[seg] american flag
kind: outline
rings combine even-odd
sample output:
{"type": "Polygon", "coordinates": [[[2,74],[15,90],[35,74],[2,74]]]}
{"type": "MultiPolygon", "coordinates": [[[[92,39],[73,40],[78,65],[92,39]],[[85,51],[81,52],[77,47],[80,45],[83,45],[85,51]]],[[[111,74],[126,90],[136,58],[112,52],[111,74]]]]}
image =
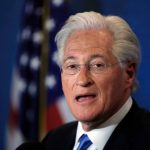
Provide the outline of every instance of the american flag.
{"type": "Polygon", "coordinates": [[[61,89],[60,70],[58,66],[57,59],[57,49],[54,40],[54,38],[57,32],[64,23],[64,21],[68,18],[69,14],[69,6],[67,1],[63,0],[25,0],[24,7],[22,15],[23,19],[21,26],[21,30],[18,38],[19,40],[19,44],[18,49],[12,82],[12,87],[10,99],[11,99],[10,114],[10,118],[8,126],[6,144],[6,149],[9,150],[14,149],[20,144],[25,141],[39,140],[45,135],[47,131],[60,125],[66,122],[68,122],[74,119],[71,114],[68,108],[66,103],[61,89]]]}

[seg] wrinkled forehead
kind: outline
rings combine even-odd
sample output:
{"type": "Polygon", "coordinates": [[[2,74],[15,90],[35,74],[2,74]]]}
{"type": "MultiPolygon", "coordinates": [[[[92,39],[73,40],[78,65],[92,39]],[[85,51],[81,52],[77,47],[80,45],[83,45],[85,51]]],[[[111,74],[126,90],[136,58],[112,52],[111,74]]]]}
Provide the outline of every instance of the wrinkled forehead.
{"type": "Polygon", "coordinates": [[[113,35],[109,30],[103,29],[92,29],[86,30],[88,29],[83,29],[81,30],[77,30],[72,32],[69,36],[65,43],[64,51],[65,49],[65,51],[69,49],[74,49],[83,48],[83,49],[91,47],[107,47],[112,45],[113,39],[113,35]]]}

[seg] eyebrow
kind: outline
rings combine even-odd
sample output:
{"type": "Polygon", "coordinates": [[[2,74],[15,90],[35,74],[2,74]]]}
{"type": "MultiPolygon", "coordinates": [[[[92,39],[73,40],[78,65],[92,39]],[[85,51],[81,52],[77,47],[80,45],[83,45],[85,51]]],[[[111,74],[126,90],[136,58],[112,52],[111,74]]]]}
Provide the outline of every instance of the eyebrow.
{"type": "Polygon", "coordinates": [[[63,62],[65,62],[69,60],[76,60],[77,58],[73,56],[69,56],[65,58],[64,58],[63,62]]]}
{"type": "Polygon", "coordinates": [[[91,56],[90,59],[91,60],[92,59],[99,58],[106,59],[103,55],[99,54],[95,54],[91,56]]]}

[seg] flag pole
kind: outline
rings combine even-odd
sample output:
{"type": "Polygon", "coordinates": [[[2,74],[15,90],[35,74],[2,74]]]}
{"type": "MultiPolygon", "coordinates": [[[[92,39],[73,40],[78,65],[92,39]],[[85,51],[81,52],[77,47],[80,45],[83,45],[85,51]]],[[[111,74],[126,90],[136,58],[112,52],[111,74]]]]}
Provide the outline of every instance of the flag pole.
{"type": "Polygon", "coordinates": [[[46,133],[46,118],[47,100],[48,99],[47,96],[45,80],[48,72],[48,61],[49,45],[49,35],[48,31],[45,26],[46,21],[49,19],[49,1],[47,0],[43,0],[43,11],[42,22],[42,26],[43,40],[41,50],[41,58],[40,75],[40,88],[39,105],[39,140],[41,140],[44,136],[46,133]]]}

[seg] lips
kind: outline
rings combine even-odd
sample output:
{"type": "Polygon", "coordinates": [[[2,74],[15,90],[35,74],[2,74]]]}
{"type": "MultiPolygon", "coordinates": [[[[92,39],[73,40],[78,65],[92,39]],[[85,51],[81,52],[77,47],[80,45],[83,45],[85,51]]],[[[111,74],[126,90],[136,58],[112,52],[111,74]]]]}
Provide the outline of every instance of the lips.
{"type": "Polygon", "coordinates": [[[94,99],[95,99],[96,95],[97,94],[79,94],[81,95],[77,95],[75,99],[76,99],[77,102],[81,102],[90,101],[94,99]]]}

